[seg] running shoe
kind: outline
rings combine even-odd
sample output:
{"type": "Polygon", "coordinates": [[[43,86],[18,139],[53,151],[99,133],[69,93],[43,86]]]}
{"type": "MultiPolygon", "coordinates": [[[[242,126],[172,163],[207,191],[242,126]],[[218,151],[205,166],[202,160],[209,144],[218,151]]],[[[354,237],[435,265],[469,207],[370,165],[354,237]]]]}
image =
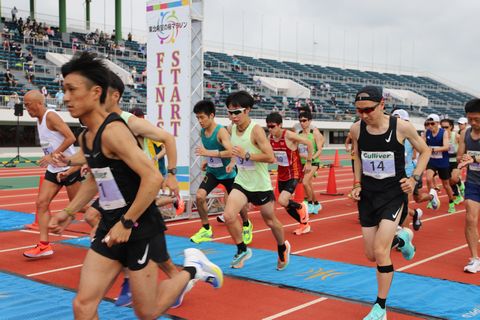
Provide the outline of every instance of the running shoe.
{"type": "Polygon", "coordinates": [[[432,209],[432,205],[431,201],[429,202],[428,203],[426,207],[428,209],[432,209]]]}
{"type": "Polygon", "coordinates": [[[375,303],[373,307],[367,316],[362,319],[365,320],[387,320],[386,309],[381,308],[379,304],[377,303],[375,303]]]}
{"type": "Polygon", "coordinates": [[[174,303],[170,308],[176,308],[180,307],[183,301],[185,294],[189,292],[193,287],[198,280],[195,279],[191,279],[193,280],[190,280],[180,294],[177,299],[174,303]]]}
{"type": "Polygon", "coordinates": [[[448,213],[455,213],[456,211],[455,207],[455,203],[453,202],[452,202],[448,204],[450,205],[449,206],[448,213]]]}
{"type": "Polygon", "coordinates": [[[399,238],[403,240],[404,244],[402,247],[399,247],[401,252],[402,252],[403,257],[407,260],[412,260],[415,254],[415,248],[412,243],[413,236],[413,232],[408,228],[403,228],[397,235],[399,238]]]}
{"type": "Polygon", "coordinates": [[[249,219],[248,221],[249,225],[247,226],[243,226],[242,229],[242,238],[243,242],[247,245],[251,243],[253,239],[253,225],[251,221],[249,219]]]}
{"type": "Polygon", "coordinates": [[[33,248],[25,251],[24,250],[23,254],[25,257],[32,258],[38,258],[53,255],[54,252],[52,247],[51,244],[43,245],[40,243],[33,248]]]}
{"type": "Polygon", "coordinates": [[[455,197],[454,201],[453,201],[455,205],[457,205],[463,202],[464,201],[464,197],[460,195],[459,195],[455,197]]]}
{"type": "Polygon", "coordinates": [[[461,180],[460,179],[459,192],[460,190],[460,194],[463,198],[465,194],[465,186],[463,181],[461,180]]]}
{"type": "Polygon", "coordinates": [[[124,278],[124,280],[122,284],[120,293],[118,297],[115,302],[115,305],[121,307],[119,306],[127,307],[125,306],[130,306],[132,303],[132,297],[129,285],[129,280],[128,278],[124,278]]]}
{"type": "Polygon", "coordinates": [[[234,257],[231,264],[231,267],[237,269],[241,268],[244,266],[244,262],[252,257],[252,250],[249,248],[247,248],[247,250],[240,253],[237,253],[234,257]]]}
{"type": "Polygon", "coordinates": [[[313,212],[310,213],[317,215],[315,214],[318,214],[322,209],[322,205],[319,203],[315,204],[314,205],[313,212]]]}
{"type": "Polygon", "coordinates": [[[206,257],[204,253],[197,249],[193,248],[189,248],[184,250],[184,267],[196,267],[196,272],[195,279],[201,280],[210,284],[215,288],[220,288],[223,284],[223,273],[220,267],[213,263],[206,257]]]}
{"type": "Polygon", "coordinates": [[[219,214],[216,218],[217,222],[221,223],[225,223],[225,219],[222,213],[220,216],[219,214]]]}
{"type": "Polygon", "coordinates": [[[204,242],[211,241],[212,241],[213,235],[213,231],[211,225],[210,228],[208,230],[206,229],[202,226],[202,228],[195,234],[189,240],[197,244],[204,242]]]}
{"type": "Polygon", "coordinates": [[[435,210],[439,209],[440,205],[440,200],[437,193],[434,189],[430,189],[430,190],[429,194],[432,195],[432,200],[430,202],[433,209],[435,210]]]}
{"type": "Polygon", "coordinates": [[[469,262],[464,268],[464,272],[473,273],[475,273],[480,272],[480,258],[471,258],[469,262]]]}
{"type": "MultiPolygon", "coordinates": [[[[308,203],[306,204],[307,208],[307,212],[310,214],[311,213],[313,214],[315,209],[314,206],[315,208],[314,204],[308,203]]],[[[301,203],[304,204],[306,203],[301,203]]]]}
{"type": "Polygon", "coordinates": [[[423,214],[423,212],[420,208],[414,210],[414,212],[415,212],[413,216],[413,227],[415,231],[418,231],[422,225],[421,218],[423,214]]]}
{"type": "Polygon", "coordinates": [[[296,235],[300,235],[308,233],[311,231],[311,227],[309,223],[305,223],[307,224],[300,224],[300,227],[294,230],[293,233],[296,235]]]}
{"type": "MultiPolygon", "coordinates": [[[[304,202],[301,203],[301,208],[296,210],[299,215],[300,217],[300,222],[303,223],[307,223],[309,220],[309,214],[308,209],[304,202]]],[[[311,205],[309,204],[308,204],[309,206],[311,205]]]]}
{"type": "Polygon", "coordinates": [[[285,241],[286,250],[284,251],[283,256],[284,260],[283,261],[279,258],[278,257],[277,266],[277,270],[280,271],[285,270],[287,267],[289,263],[290,258],[291,246],[289,242],[287,241],[285,241]]]}

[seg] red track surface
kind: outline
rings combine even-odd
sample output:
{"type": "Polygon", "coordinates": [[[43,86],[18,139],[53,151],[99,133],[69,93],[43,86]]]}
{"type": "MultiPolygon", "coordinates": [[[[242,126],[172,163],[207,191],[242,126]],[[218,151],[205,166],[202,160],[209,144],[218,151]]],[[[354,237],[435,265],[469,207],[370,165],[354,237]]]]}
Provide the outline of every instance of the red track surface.
{"type": "MultiPolygon", "coordinates": [[[[218,291],[200,283],[188,294],[181,308],[169,310],[169,314],[189,319],[344,319],[361,319],[368,311],[370,306],[330,298],[326,299],[313,294],[227,277],[224,287],[218,291]]],[[[319,215],[311,216],[312,232],[301,236],[292,235],[297,224],[281,208],[277,208],[277,215],[284,225],[287,239],[291,242],[293,253],[307,256],[361,265],[372,266],[364,256],[360,228],[358,224],[356,205],[345,196],[332,196],[320,195],[320,191],[325,191],[328,178],[328,169],[321,169],[315,181],[315,188],[323,208],[319,215]]],[[[457,206],[458,213],[447,214],[446,196],[442,194],[441,199],[444,203],[439,211],[427,210],[424,204],[419,206],[424,209],[423,228],[415,233],[416,257],[411,261],[405,261],[397,251],[392,253],[395,268],[409,273],[480,285],[478,276],[463,273],[463,268],[469,255],[463,234],[464,205],[457,206]]],[[[77,287],[81,265],[87,249],[59,244],[55,245],[56,252],[53,257],[36,261],[28,260],[21,255],[24,250],[38,241],[38,234],[30,231],[0,232],[0,269],[44,282],[73,289],[77,287]]],[[[37,189],[17,190],[0,190],[0,209],[34,213],[37,189]]],[[[270,231],[254,208],[249,214],[254,226],[254,236],[253,247],[272,250],[276,247],[270,231]]],[[[189,237],[199,229],[199,223],[196,219],[169,223],[168,234],[189,237]]],[[[347,194],[352,184],[351,168],[336,168],[337,191],[347,194]]],[[[35,176],[42,174],[42,168],[0,169],[0,177],[35,176]]],[[[226,228],[211,218],[216,241],[232,244],[226,228]]],[[[84,236],[83,232],[88,232],[88,227],[83,223],[71,227],[76,232],[65,232],[64,237],[52,236],[50,241],[57,241],[69,237],[84,236]]],[[[68,202],[66,192],[62,190],[49,208],[54,212],[65,207],[68,202]]],[[[389,319],[414,319],[414,317],[389,311],[389,319]]],[[[118,292],[121,279],[119,278],[107,296],[113,299],[118,292]]]]}

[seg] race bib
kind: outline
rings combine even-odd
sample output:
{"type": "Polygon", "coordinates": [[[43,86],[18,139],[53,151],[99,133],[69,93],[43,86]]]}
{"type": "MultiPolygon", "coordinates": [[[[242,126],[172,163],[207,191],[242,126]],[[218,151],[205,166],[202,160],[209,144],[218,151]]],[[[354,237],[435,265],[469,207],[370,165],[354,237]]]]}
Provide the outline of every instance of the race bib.
{"type": "Polygon", "coordinates": [[[394,153],[390,151],[382,152],[373,152],[361,151],[362,168],[363,174],[380,180],[390,177],[394,177],[396,175],[395,168],[395,164],[394,153]]]}
{"type": "Polygon", "coordinates": [[[54,150],[53,149],[52,145],[48,142],[43,142],[45,143],[41,143],[41,146],[43,153],[44,151],[44,155],[48,155],[53,153],[54,150]]]}
{"type": "Polygon", "coordinates": [[[223,167],[223,163],[221,158],[217,157],[208,157],[207,160],[207,166],[213,168],[218,168],[223,167]]]}
{"type": "MultiPolygon", "coordinates": [[[[476,171],[480,171],[480,163],[473,163],[469,164],[469,170],[476,171]]],[[[469,155],[473,158],[473,157],[480,156],[480,151],[474,151],[468,150],[467,153],[469,155]]]]}
{"type": "Polygon", "coordinates": [[[111,171],[109,167],[103,168],[91,168],[91,171],[95,179],[98,188],[99,194],[99,203],[101,208],[105,210],[110,210],[122,208],[127,205],[118,187],[111,171]]]}
{"type": "Polygon", "coordinates": [[[451,154],[455,154],[456,152],[455,148],[456,149],[454,144],[449,144],[449,148],[448,153],[451,154]]]}
{"type": "Polygon", "coordinates": [[[289,163],[286,151],[274,151],[274,154],[278,165],[281,166],[288,167],[289,165],[289,163]]]}
{"type": "Polygon", "coordinates": [[[431,157],[429,158],[434,159],[442,159],[443,157],[443,152],[435,151],[431,153],[431,157]]]}
{"type": "Polygon", "coordinates": [[[236,162],[237,166],[239,169],[248,170],[255,170],[255,163],[251,160],[249,159],[248,161],[243,158],[237,157],[236,162]]]}
{"type": "Polygon", "coordinates": [[[308,156],[308,152],[307,145],[301,144],[299,144],[298,147],[299,154],[302,158],[306,158],[308,156]]]}

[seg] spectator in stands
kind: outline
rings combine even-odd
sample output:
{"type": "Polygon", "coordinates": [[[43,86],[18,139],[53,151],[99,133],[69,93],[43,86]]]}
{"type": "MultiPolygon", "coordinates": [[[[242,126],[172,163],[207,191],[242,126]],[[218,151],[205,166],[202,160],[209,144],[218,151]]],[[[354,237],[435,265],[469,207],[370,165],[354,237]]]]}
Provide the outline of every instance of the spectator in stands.
{"type": "Polygon", "coordinates": [[[240,66],[240,62],[237,58],[233,57],[232,60],[232,68],[231,66],[232,71],[238,71],[238,73],[241,69],[240,66]]]}
{"type": "Polygon", "coordinates": [[[214,100],[215,106],[218,106],[220,103],[220,95],[219,91],[216,91],[214,96],[214,100]]]}
{"type": "Polygon", "coordinates": [[[128,41],[132,41],[132,36],[131,32],[129,32],[127,38],[128,41]]]}
{"type": "Polygon", "coordinates": [[[44,86],[43,85],[40,91],[45,98],[48,96],[48,91],[46,87],[44,86]]]}
{"type": "Polygon", "coordinates": [[[289,102],[287,97],[285,96],[283,96],[282,101],[283,109],[281,110],[287,110],[288,106],[289,106],[289,102]]]}
{"type": "Polygon", "coordinates": [[[325,83],[325,90],[326,92],[330,92],[330,89],[331,87],[329,83],[325,83]]]}
{"type": "Polygon", "coordinates": [[[64,93],[61,87],[57,93],[56,92],[55,99],[56,99],[57,109],[60,110],[63,105],[64,93]]]}
{"type": "Polygon", "coordinates": [[[331,101],[332,105],[336,107],[337,106],[336,97],[335,93],[332,93],[331,97],[331,101]]]}
{"type": "Polygon", "coordinates": [[[145,69],[142,73],[142,83],[145,83],[147,78],[147,70],[145,69]]]}
{"type": "Polygon", "coordinates": [[[129,102],[130,104],[130,109],[132,109],[136,107],[137,101],[135,97],[133,96],[132,95],[129,102]]]}
{"type": "Polygon", "coordinates": [[[131,76],[134,83],[136,82],[137,78],[137,71],[135,66],[133,66],[130,73],[131,73],[131,76]]]}
{"type": "Polygon", "coordinates": [[[29,52],[25,57],[25,61],[28,63],[33,63],[33,56],[31,51],[29,51],[29,52]]]}
{"type": "Polygon", "coordinates": [[[3,49],[6,51],[10,51],[10,41],[7,39],[6,38],[3,42],[3,49]]]}
{"type": "Polygon", "coordinates": [[[323,112],[323,105],[321,104],[319,104],[317,109],[318,113],[322,114],[323,112]]]}
{"type": "Polygon", "coordinates": [[[26,78],[29,83],[33,83],[34,81],[34,77],[35,77],[33,65],[28,65],[25,71],[26,78]]]}
{"type": "Polygon", "coordinates": [[[10,71],[10,69],[7,69],[5,73],[5,80],[8,84],[10,86],[15,86],[17,85],[17,81],[16,81],[14,76],[10,71]]]}
{"type": "Polygon", "coordinates": [[[49,38],[49,36],[45,33],[44,35],[43,33],[42,40],[43,44],[48,44],[49,38]]]}
{"type": "Polygon", "coordinates": [[[222,82],[220,85],[220,90],[221,92],[225,92],[225,84],[222,82]]]}
{"type": "Polygon", "coordinates": [[[15,7],[17,6],[14,6],[11,11],[12,18],[12,22],[16,22],[17,18],[16,15],[17,17],[18,9],[15,7]]]}
{"type": "Polygon", "coordinates": [[[7,107],[10,109],[14,109],[15,104],[17,104],[21,103],[18,94],[16,92],[12,92],[14,93],[9,97],[9,102],[8,100],[7,107]]]}
{"type": "Polygon", "coordinates": [[[17,43],[15,47],[15,54],[17,58],[21,58],[22,51],[22,47],[20,43],[17,43]]]}
{"type": "Polygon", "coordinates": [[[57,73],[55,79],[54,78],[53,82],[58,84],[61,87],[63,87],[63,83],[64,79],[62,74],[61,73],[57,73]]]}

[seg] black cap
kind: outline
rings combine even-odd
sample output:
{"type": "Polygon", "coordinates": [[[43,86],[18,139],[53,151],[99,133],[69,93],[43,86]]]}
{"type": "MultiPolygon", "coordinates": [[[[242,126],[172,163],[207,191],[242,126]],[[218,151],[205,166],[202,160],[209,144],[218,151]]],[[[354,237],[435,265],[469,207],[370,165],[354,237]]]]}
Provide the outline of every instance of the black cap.
{"type": "Polygon", "coordinates": [[[383,89],[382,87],[374,86],[366,86],[364,87],[358,91],[355,97],[355,102],[360,101],[369,101],[378,102],[382,101],[383,97],[383,89]]]}

